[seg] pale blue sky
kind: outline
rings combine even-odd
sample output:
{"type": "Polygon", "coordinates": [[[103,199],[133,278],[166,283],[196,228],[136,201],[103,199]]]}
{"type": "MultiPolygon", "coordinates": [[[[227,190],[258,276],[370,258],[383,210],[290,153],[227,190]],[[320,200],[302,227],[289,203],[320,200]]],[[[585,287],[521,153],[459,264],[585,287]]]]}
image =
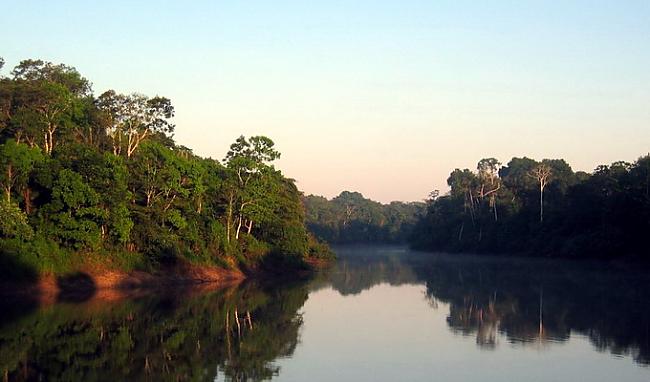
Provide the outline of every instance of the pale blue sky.
{"type": "Polygon", "coordinates": [[[357,190],[379,201],[423,199],[432,188],[446,189],[446,177],[454,167],[474,167],[479,158],[495,156],[505,163],[513,156],[564,157],[578,170],[592,170],[596,165],[621,159],[631,161],[650,151],[650,1],[412,1],[216,1],[166,2],[12,1],[0,0],[0,53],[7,61],[6,73],[22,58],[38,58],[72,65],[93,82],[96,94],[111,88],[121,91],[169,96],[177,109],[177,142],[195,149],[196,153],[221,159],[237,135],[265,134],[274,139],[283,156],[277,165],[306,192],[332,196],[344,189],[357,190]]]}

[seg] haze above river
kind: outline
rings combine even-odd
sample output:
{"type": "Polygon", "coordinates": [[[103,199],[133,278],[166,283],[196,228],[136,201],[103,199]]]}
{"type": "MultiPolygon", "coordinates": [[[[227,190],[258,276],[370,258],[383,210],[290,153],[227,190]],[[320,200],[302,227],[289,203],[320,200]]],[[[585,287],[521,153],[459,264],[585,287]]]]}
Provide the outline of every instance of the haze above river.
{"type": "Polygon", "coordinates": [[[392,381],[469,380],[512,381],[649,381],[650,375],[650,278],[647,271],[628,266],[591,262],[415,253],[401,247],[336,247],[339,259],[335,267],[307,281],[252,281],[215,291],[177,290],[173,293],[143,294],[121,301],[64,299],[41,307],[36,301],[5,301],[0,322],[0,367],[6,380],[167,380],[392,381]]]}

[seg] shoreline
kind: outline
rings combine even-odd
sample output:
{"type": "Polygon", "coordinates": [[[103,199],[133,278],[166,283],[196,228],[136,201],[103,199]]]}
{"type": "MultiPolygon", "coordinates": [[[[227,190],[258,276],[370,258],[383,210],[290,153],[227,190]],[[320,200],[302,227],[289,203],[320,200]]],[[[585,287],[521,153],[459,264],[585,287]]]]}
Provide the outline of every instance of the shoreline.
{"type": "MultiPolygon", "coordinates": [[[[20,298],[35,300],[44,304],[65,301],[84,301],[92,299],[113,300],[136,296],[158,291],[185,290],[214,290],[238,285],[247,279],[259,277],[275,277],[273,269],[252,268],[245,271],[238,269],[228,269],[216,266],[198,265],[187,263],[172,265],[150,271],[135,270],[130,272],[105,268],[89,267],[63,274],[44,273],[39,275],[33,280],[10,281],[0,282],[0,299],[9,300],[20,298]]],[[[316,259],[306,259],[307,269],[296,270],[294,277],[301,277],[323,269],[332,264],[332,260],[316,259]]]]}
{"type": "Polygon", "coordinates": [[[159,290],[180,289],[218,289],[241,283],[247,276],[239,270],[230,270],[213,266],[199,266],[187,264],[159,269],[153,272],[139,271],[128,272],[108,269],[84,269],[61,275],[47,274],[38,275],[34,281],[9,281],[0,283],[0,298],[5,299],[22,298],[35,300],[41,303],[53,303],[63,301],[83,301],[91,299],[110,300],[118,299],[159,290]]]}

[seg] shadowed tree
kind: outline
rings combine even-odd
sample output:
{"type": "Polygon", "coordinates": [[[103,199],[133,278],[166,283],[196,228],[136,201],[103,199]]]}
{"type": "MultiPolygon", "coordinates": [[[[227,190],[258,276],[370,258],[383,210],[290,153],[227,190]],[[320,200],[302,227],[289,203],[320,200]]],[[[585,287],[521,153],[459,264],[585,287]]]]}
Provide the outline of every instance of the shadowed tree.
{"type": "Polygon", "coordinates": [[[477,166],[478,174],[478,178],[480,182],[479,195],[480,199],[489,198],[489,205],[493,212],[495,221],[498,221],[497,204],[497,193],[501,187],[501,181],[498,175],[498,171],[501,164],[496,158],[489,158],[480,160],[477,166]]]}

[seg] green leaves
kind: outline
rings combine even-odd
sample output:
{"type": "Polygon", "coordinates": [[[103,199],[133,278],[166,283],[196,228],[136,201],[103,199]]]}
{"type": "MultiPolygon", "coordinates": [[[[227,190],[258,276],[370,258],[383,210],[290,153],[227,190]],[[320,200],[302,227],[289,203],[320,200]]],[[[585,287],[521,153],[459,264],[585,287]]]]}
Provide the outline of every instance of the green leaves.
{"type": "Polygon", "coordinates": [[[108,213],[99,206],[100,196],[85,182],[80,174],[68,169],[63,169],[59,173],[52,190],[52,201],[41,210],[41,216],[48,224],[49,230],[63,243],[67,243],[80,250],[87,247],[94,248],[101,242],[100,222],[107,218],[108,213]]]}
{"type": "Polygon", "coordinates": [[[10,201],[12,197],[12,192],[16,187],[20,189],[26,186],[30,174],[36,163],[43,160],[41,152],[36,148],[31,148],[24,144],[19,144],[11,139],[0,145],[0,185],[4,191],[6,200],[10,201]]]}
{"type": "Polygon", "coordinates": [[[26,241],[31,239],[33,235],[33,231],[28,222],[26,214],[14,203],[0,198],[0,233],[2,237],[9,238],[17,238],[26,241]]]}
{"type": "Polygon", "coordinates": [[[216,264],[234,264],[233,257],[246,258],[246,252],[254,248],[274,249],[276,253],[291,252],[294,258],[307,254],[308,244],[299,192],[293,183],[273,167],[272,162],[280,157],[272,140],[266,136],[240,137],[231,145],[223,166],[217,160],[201,158],[193,154],[191,149],[175,144],[171,137],[175,127],[172,121],[175,110],[170,100],[162,96],[149,97],[136,93],[126,95],[110,90],[96,97],[92,93],[91,84],[72,67],[39,60],[24,60],[11,71],[12,78],[0,77],[0,184],[5,202],[0,212],[10,217],[13,225],[3,221],[0,251],[5,238],[17,236],[28,238],[30,229],[36,228],[33,243],[27,243],[40,262],[45,262],[38,252],[69,253],[96,250],[142,252],[153,262],[181,255],[189,261],[207,261],[216,264]],[[41,243],[48,243],[62,251],[40,251],[41,243]]]}
{"type": "Polygon", "coordinates": [[[111,140],[114,155],[126,154],[130,158],[136,151],[141,143],[157,134],[167,135],[173,132],[175,126],[168,121],[174,116],[174,108],[169,99],[158,96],[151,98],[135,93],[128,95],[118,94],[113,90],[109,90],[98,97],[95,104],[103,112],[106,124],[106,134],[111,140]]]}

